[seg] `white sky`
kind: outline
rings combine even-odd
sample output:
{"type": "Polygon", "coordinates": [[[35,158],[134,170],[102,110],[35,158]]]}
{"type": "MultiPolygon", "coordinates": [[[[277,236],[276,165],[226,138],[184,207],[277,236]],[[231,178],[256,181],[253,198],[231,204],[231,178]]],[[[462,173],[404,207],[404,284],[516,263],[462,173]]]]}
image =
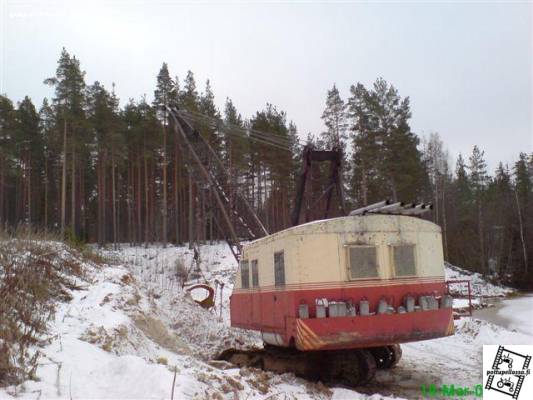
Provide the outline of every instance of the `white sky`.
{"type": "Polygon", "coordinates": [[[54,74],[62,46],[80,59],[88,83],[98,80],[110,89],[113,81],[123,103],[130,97],[137,99],[144,94],[152,98],[156,76],[163,61],[168,62],[171,74],[183,78],[188,69],[194,71],[200,91],[209,77],[220,109],[228,95],[246,118],[269,102],[286,111],[303,136],[309,131],[317,133],[323,129],[321,116],[327,91],[335,82],[345,99],[350,85],[360,81],[367,86],[380,76],[396,86],[402,96],[410,96],[413,116],[411,126],[417,134],[438,131],[454,157],[460,152],[469,154],[474,143],[484,149],[491,170],[501,161],[513,163],[520,151],[533,152],[532,105],[532,6],[530,2],[430,2],[335,2],[192,2],[164,0],[154,1],[16,1],[0,0],[1,26],[0,92],[19,102],[27,93],[39,106],[44,96],[51,97],[54,92],[41,82],[54,74]]]}

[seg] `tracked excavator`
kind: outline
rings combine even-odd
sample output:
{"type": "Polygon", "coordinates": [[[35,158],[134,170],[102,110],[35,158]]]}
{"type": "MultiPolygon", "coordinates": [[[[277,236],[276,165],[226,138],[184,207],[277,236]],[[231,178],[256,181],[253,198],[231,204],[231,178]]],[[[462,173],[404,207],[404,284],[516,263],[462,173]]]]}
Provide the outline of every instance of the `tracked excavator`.
{"type": "MultiPolygon", "coordinates": [[[[201,185],[208,185],[212,191],[217,208],[215,220],[218,231],[223,235],[238,263],[230,305],[231,326],[260,332],[264,343],[263,349],[227,349],[217,357],[240,367],[250,366],[282,373],[290,372],[305,378],[356,386],[370,382],[378,368],[392,368],[401,360],[401,343],[445,337],[454,333],[452,300],[445,282],[441,230],[439,226],[418,217],[431,210],[432,205],[384,201],[346,212],[342,190],[342,150],[319,151],[309,147],[304,148],[301,176],[297,184],[290,227],[271,234],[238,188],[232,185],[224,165],[206,139],[194,127],[196,116],[183,110],[168,107],[170,122],[183,153],[187,155],[188,173],[201,185]],[[327,177],[320,177],[324,170],[322,164],[329,164],[327,177]]],[[[256,140],[279,147],[280,142],[275,135],[254,131],[243,132],[249,140],[256,140]]]]}

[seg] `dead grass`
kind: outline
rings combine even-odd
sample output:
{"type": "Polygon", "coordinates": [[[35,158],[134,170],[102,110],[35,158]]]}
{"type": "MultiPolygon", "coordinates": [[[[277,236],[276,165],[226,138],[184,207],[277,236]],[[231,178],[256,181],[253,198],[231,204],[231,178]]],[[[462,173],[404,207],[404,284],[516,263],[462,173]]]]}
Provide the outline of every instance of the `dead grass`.
{"type": "Polygon", "coordinates": [[[0,386],[16,384],[25,380],[34,378],[39,354],[38,348],[47,342],[48,321],[54,317],[56,302],[71,300],[70,290],[80,289],[79,283],[84,277],[84,269],[85,255],[70,248],[59,241],[57,235],[20,228],[14,232],[0,232],[0,386]]]}
{"type": "Polygon", "coordinates": [[[168,365],[168,359],[165,357],[158,357],[156,361],[158,364],[167,365],[168,365]]]}
{"type": "Polygon", "coordinates": [[[166,327],[161,321],[150,316],[137,315],[133,319],[136,327],[140,330],[153,341],[162,347],[177,353],[190,355],[191,352],[187,345],[179,339],[177,335],[170,333],[166,327]]]}

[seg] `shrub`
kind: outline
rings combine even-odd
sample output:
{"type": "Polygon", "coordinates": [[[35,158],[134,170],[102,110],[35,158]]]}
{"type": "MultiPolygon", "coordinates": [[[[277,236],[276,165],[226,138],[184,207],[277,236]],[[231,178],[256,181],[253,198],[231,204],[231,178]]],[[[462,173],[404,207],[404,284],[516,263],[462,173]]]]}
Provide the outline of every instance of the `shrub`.
{"type": "Polygon", "coordinates": [[[189,278],[189,271],[185,264],[184,259],[180,257],[176,259],[175,264],[175,275],[179,282],[183,285],[189,278]]]}
{"type": "Polygon", "coordinates": [[[0,238],[0,386],[15,384],[34,377],[39,355],[38,347],[46,342],[48,322],[54,315],[56,300],[66,301],[71,299],[68,289],[77,289],[73,276],[82,276],[83,266],[80,260],[69,253],[69,249],[61,243],[36,240],[27,237],[23,239],[7,238],[0,238]]]}

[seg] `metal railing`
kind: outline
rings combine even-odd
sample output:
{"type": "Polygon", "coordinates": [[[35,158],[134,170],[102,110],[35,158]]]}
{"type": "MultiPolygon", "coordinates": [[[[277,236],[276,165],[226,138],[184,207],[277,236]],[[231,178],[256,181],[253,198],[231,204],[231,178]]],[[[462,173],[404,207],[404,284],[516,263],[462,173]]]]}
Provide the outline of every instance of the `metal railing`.
{"type": "Polygon", "coordinates": [[[472,316],[473,309],[472,302],[472,298],[471,281],[467,279],[462,279],[460,280],[450,280],[446,281],[447,289],[448,294],[452,296],[452,298],[464,298],[464,295],[461,294],[457,295],[450,291],[450,285],[458,285],[467,284],[467,296],[469,305],[468,308],[468,314],[462,313],[454,314],[457,319],[466,316],[472,316]]]}

